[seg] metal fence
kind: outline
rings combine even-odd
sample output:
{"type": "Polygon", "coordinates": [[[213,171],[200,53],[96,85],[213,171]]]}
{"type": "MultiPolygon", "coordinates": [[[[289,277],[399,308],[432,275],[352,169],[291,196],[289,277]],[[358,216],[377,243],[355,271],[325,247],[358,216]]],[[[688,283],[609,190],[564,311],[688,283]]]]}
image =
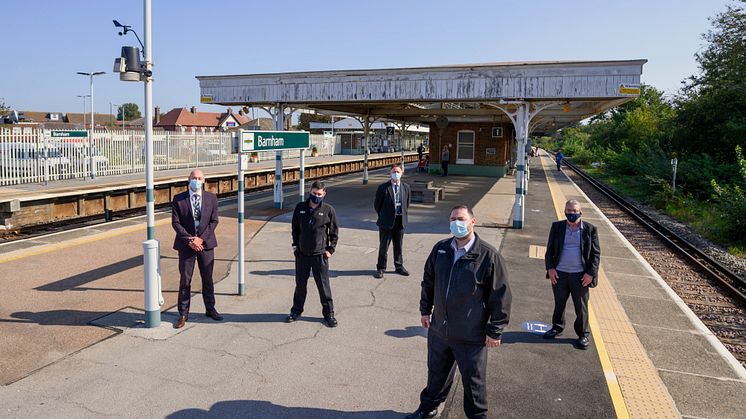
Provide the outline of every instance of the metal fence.
{"type": "MultiPolygon", "coordinates": [[[[145,151],[144,130],[95,130],[92,141],[85,137],[55,137],[52,131],[37,129],[16,129],[0,128],[0,186],[46,182],[65,179],[116,175],[145,172],[145,151]]],[[[154,171],[162,170],[235,164],[238,156],[232,153],[233,134],[229,132],[207,133],[184,133],[161,131],[153,134],[154,156],[154,171]]],[[[311,146],[316,148],[319,155],[332,155],[334,151],[334,140],[320,135],[311,135],[311,146]]],[[[258,161],[270,159],[274,161],[275,152],[261,152],[256,155],[258,161]]],[[[283,151],[283,156],[287,158],[299,157],[299,150],[283,151]]]]}

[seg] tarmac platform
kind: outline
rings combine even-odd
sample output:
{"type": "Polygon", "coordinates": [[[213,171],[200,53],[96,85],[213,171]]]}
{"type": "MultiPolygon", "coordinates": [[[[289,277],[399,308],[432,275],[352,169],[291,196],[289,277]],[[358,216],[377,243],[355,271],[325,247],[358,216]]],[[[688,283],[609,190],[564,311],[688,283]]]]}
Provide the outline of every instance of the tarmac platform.
{"type": "MultiPolygon", "coordinates": [[[[41,239],[29,246],[0,247],[0,274],[4,288],[0,324],[0,415],[14,418],[123,416],[183,418],[212,417],[289,418],[399,418],[415,409],[426,378],[426,331],[420,327],[418,305],[423,264],[434,243],[447,236],[449,208],[462,202],[472,206],[478,221],[477,234],[500,249],[507,263],[513,295],[512,318],[499,347],[490,350],[488,369],[489,417],[634,417],[745,417],[746,372],[712,337],[639,255],[569,179],[546,156],[532,160],[523,230],[505,229],[511,219],[515,187],[514,178],[437,177],[406,171],[404,181],[426,178],[445,188],[445,200],[434,204],[412,204],[404,246],[405,264],[412,275],[406,278],[389,271],[383,279],[374,279],[378,236],[372,204],[376,186],[386,180],[386,171],[371,171],[370,185],[361,185],[359,174],[330,178],[327,202],[336,207],[340,228],[339,246],[329,262],[338,327],[330,330],[321,324],[321,309],[311,282],[305,313],[297,323],[283,324],[291,304],[294,281],[288,210],[273,210],[270,192],[247,196],[247,296],[236,296],[236,205],[222,205],[215,268],[217,307],[226,317],[220,324],[204,317],[201,298],[195,294],[187,327],[173,330],[178,275],[168,214],[159,214],[156,235],[161,241],[163,288],[166,301],[161,328],[142,329],[142,289],[141,244],[145,229],[142,218],[73,231],[41,239]],[[572,197],[582,202],[584,218],[598,227],[603,258],[599,286],[591,291],[592,346],[584,352],[573,348],[571,330],[552,342],[540,337],[551,321],[552,292],[543,267],[543,251],[550,223],[560,217],[565,200],[572,197]]],[[[456,384],[440,417],[462,418],[462,387],[456,384]]],[[[568,321],[575,319],[568,303],[568,321]]]]}

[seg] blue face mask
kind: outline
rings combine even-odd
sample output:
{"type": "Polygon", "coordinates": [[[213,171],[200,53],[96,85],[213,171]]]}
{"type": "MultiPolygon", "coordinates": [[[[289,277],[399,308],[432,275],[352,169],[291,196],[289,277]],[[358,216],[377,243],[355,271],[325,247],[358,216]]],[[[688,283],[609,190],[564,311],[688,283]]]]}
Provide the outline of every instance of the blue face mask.
{"type": "Polygon", "coordinates": [[[191,179],[189,183],[189,187],[195,192],[199,191],[200,190],[202,186],[202,182],[196,179],[191,179]]]}
{"type": "Polygon", "coordinates": [[[460,220],[454,220],[450,222],[450,232],[457,238],[462,238],[466,237],[469,233],[468,228],[465,222],[460,220]]]}
{"type": "Polygon", "coordinates": [[[565,215],[567,219],[570,223],[575,223],[581,216],[581,214],[579,213],[565,213],[565,215]]]}
{"type": "Polygon", "coordinates": [[[318,205],[322,203],[323,199],[323,197],[315,196],[317,195],[310,194],[309,196],[310,200],[313,204],[318,205]]]}
{"type": "Polygon", "coordinates": [[[396,181],[400,180],[402,175],[401,173],[397,172],[392,172],[391,174],[391,178],[396,181]]]}

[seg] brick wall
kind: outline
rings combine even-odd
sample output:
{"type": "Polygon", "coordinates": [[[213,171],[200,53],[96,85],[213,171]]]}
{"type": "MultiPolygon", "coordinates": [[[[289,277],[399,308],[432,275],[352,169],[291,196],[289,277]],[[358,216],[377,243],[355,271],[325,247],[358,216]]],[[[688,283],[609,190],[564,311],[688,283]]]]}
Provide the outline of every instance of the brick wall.
{"type": "Polygon", "coordinates": [[[440,152],[444,144],[452,144],[451,153],[450,164],[455,164],[457,156],[457,132],[464,130],[474,131],[475,137],[474,165],[481,166],[502,166],[509,159],[510,147],[510,141],[512,141],[512,132],[513,128],[511,124],[479,123],[449,123],[446,129],[443,130],[442,137],[439,137],[439,130],[434,124],[430,124],[431,163],[440,163],[440,152]],[[492,127],[502,126],[503,130],[503,134],[502,138],[492,138],[492,127]],[[495,148],[495,155],[489,155],[486,153],[488,148],[495,148]]]}

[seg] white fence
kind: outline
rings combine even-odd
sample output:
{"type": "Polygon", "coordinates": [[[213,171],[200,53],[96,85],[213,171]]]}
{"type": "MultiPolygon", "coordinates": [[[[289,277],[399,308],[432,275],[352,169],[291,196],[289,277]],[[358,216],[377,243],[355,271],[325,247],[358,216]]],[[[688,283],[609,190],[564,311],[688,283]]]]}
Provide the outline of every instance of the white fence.
{"type": "MultiPolygon", "coordinates": [[[[0,127],[0,186],[45,182],[66,179],[116,175],[145,172],[145,149],[144,132],[137,130],[95,130],[92,142],[85,138],[68,137],[64,138],[52,137],[52,131],[36,129],[13,130],[0,127]]],[[[161,131],[153,134],[154,154],[154,167],[156,171],[173,169],[235,164],[238,156],[232,153],[233,133],[181,133],[161,131]]],[[[332,155],[334,151],[334,140],[320,135],[311,135],[311,148],[315,147],[320,155],[332,155]]],[[[259,152],[259,160],[274,159],[275,152],[259,152]]],[[[283,151],[283,156],[287,158],[299,157],[299,150],[283,151]]]]}

